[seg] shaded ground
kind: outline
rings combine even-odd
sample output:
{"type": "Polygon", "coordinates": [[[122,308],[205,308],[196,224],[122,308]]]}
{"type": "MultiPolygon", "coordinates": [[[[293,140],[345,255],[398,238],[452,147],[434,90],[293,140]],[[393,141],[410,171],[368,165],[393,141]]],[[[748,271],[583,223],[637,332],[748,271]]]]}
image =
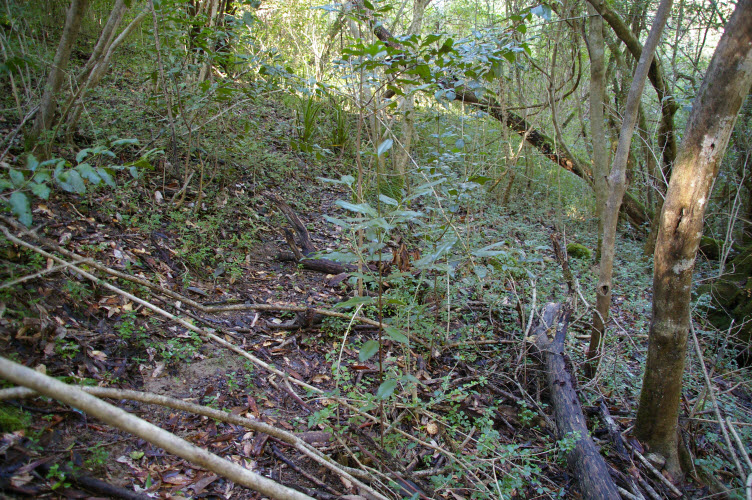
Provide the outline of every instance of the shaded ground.
{"type": "MultiPolygon", "coordinates": [[[[207,315],[133,283],[120,280],[116,285],[213,330],[294,378],[343,396],[384,419],[383,428],[337,407],[332,399],[292,391],[277,377],[119,295],[93,285],[71,270],[57,271],[1,290],[0,344],[15,360],[71,382],[127,388],[167,395],[257,419],[303,436],[335,431],[316,443],[320,450],[347,466],[365,465],[409,480],[378,487],[409,498],[416,488],[427,498],[471,498],[473,483],[451,457],[463,457],[482,478],[496,476],[507,497],[579,497],[574,481],[563,465],[564,446],[555,439],[538,364],[529,356],[526,335],[530,313],[547,300],[560,300],[566,289],[548,241],[554,230],[551,214],[536,215],[522,204],[511,208],[459,213],[464,230],[489,244],[499,241],[525,256],[483,261],[490,276],[483,277],[465,261],[457,262],[452,284],[440,273],[431,274],[412,290],[419,306],[412,315],[403,315],[401,302],[390,303],[385,310],[404,330],[414,323],[416,342],[406,349],[396,340],[383,340],[385,371],[415,378],[399,384],[394,395],[382,404],[374,397],[380,382],[375,359],[359,360],[359,351],[367,340],[377,338],[377,329],[331,318],[299,329],[295,313],[248,311],[207,315]],[[382,429],[391,425],[420,440],[415,441],[382,429]]],[[[192,186],[181,199],[182,179],[161,171],[115,191],[97,191],[80,198],[57,194],[34,210],[40,234],[69,250],[207,304],[244,303],[301,305],[328,309],[354,294],[347,281],[302,269],[297,264],[274,259],[286,246],[280,230],[288,225],[280,213],[258,193],[263,189],[275,189],[299,214],[320,250],[346,248],[348,235],[322,218],[348,215],[333,202],[349,197],[345,191],[316,182],[317,168],[298,157],[285,178],[262,180],[246,172],[230,183],[208,187],[200,198],[192,186]]],[[[256,494],[49,400],[32,399],[4,404],[0,487],[6,494],[30,498],[87,498],[93,495],[59,471],[68,466],[117,486],[162,498],[260,498],[256,494]]],[[[355,488],[275,439],[207,418],[121,400],[117,405],[217,454],[271,478],[323,498],[358,493],[355,488]]],[[[649,270],[626,242],[613,314],[619,324],[609,341],[599,380],[581,386],[596,442],[608,451],[610,446],[594,402],[602,396],[623,430],[629,426],[642,364],[649,303],[649,270]]],[[[2,247],[2,281],[7,282],[51,266],[45,259],[5,242],[2,247]]],[[[583,306],[570,329],[569,350],[575,365],[580,361],[589,314],[583,306]]],[[[649,482],[663,495],[668,490],[633,462],[611,457],[612,468],[649,482]]],[[[587,294],[593,274],[588,262],[571,262],[587,294]]],[[[407,231],[401,237],[410,251],[407,270],[419,256],[420,241],[407,231]]],[[[697,440],[692,451],[698,456],[715,457],[716,443],[697,440]]],[[[739,406],[750,415],[748,389],[733,386],[739,406]]],[[[700,497],[710,491],[704,484],[690,484],[689,494],[700,497]]],[[[584,235],[588,229],[574,220],[565,222],[584,235]]],[[[698,397],[699,387],[688,385],[687,398],[698,397]]]]}

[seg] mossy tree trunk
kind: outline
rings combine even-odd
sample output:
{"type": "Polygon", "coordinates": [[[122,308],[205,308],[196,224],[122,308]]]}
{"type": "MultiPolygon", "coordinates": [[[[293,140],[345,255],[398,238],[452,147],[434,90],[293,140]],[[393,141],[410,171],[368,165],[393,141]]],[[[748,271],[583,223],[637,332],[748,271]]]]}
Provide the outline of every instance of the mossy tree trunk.
{"type": "Polygon", "coordinates": [[[739,0],[710,63],[705,79],[694,104],[672,174],[662,212],[654,257],[653,314],[650,330],[648,353],[635,429],[636,436],[646,443],[650,451],[663,455],[667,460],[666,469],[675,479],[681,476],[677,446],[677,424],[689,326],[692,273],[704,223],[703,219],[710,193],[742,103],[752,83],[752,0],[739,0]]]}

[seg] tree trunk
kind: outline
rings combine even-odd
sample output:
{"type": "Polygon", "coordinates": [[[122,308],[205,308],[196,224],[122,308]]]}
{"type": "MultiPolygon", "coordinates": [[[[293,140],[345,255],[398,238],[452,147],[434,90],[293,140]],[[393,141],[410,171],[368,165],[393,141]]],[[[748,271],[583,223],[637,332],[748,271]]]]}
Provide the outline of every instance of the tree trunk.
{"type": "MultiPolygon", "coordinates": [[[[403,118],[401,131],[402,135],[400,147],[396,150],[395,158],[397,174],[402,177],[404,186],[407,186],[408,179],[407,174],[413,137],[415,133],[414,116],[414,90],[406,87],[403,105],[403,118]]],[[[419,35],[421,31],[425,9],[431,0],[413,0],[413,18],[410,26],[406,35],[419,35]]]]}
{"type": "Polygon", "coordinates": [[[704,223],[703,219],[712,186],[735,123],[737,114],[752,84],[752,0],[739,0],[711,61],[702,86],[693,106],[672,175],[662,212],[654,259],[653,314],[650,330],[648,353],[635,429],[636,436],[645,442],[651,451],[662,455],[667,459],[666,468],[675,479],[681,475],[677,449],[677,423],[689,326],[692,273],[704,223]]]}
{"type": "MultiPolygon", "coordinates": [[[[679,106],[670,91],[663,72],[663,68],[660,59],[653,58],[648,77],[656,92],[661,108],[661,123],[659,129],[658,147],[663,153],[664,171],[669,172],[676,155],[676,141],[674,127],[674,116],[679,106]]],[[[607,5],[605,0],[587,0],[611,27],[616,35],[625,45],[635,59],[640,60],[643,49],[639,39],[617,13],[607,5]]]]}
{"type": "Polygon", "coordinates": [[[77,124],[84,106],[84,98],[87,92],[97,86],[109,68],[111,59],[114,52],[147,15],[150,11],[147,6],[129,23],[117,37],[113,39],[114,32],[117,28],[116,24],[102,49],[96,56],[92,55],[86,66],[77,79],[80,86],[77,92],[69,100],[66,106],[66,110],[60,120],[66,120],[66,130],[68,135],[72,134],[77,124]]]}
{"type": "Polygon", "coordinates": [[[36,148],[40,136],[52,127],[56,105],[56,97],[62,84],[66,68],[78,33],[80,29],[82,18],[87,6],[88,0],[71,0],[61,38],[47,79],[37,115],[28,139],[29,144],[36,148]]]}
{"type": "Polygon", "coordinates": [[[590,95],[590,119],[593,156],[593,186],[596,202],[596,217],[598,221],[598,245],[596,255],[596,261],[600,261],[603,227],[603,214],[607,195],[608,185],[606,179],[609,160],[609,153],[604,124],[605,78],[603,24],[601,16],[597,14],[592,6],[588,3],[588,13],[590,20],[588,36],[588,46],[591,64],[590,95]]]}
{"type": "Polygon", "coordinates": [[[611,477],[609,468],[589,434],[586,422],[573,381],[575,376],[568,370],[564,350],[566,332],[571,311],[567,305],[563,307],[558,304],[549,303],[542,309],[540,322],[533,333],[536,346],[544,359],[546,378],[559,439],[573,439],[576,445],[566,456],[567,465],[577,480],[582,498],[589,500],[612,499],[619,498],[618,490],[611,477]],[[549,336],[549,332],[555,332],[553,340],[549,336]]]}
{"type": "Polygon", "coordinates": [[[613,265],[618,217],[626,187],[626,173],[631,141],[633,136],[641,98],[649,68],[671,8],[672,0],[661,0],[653,25],[647,39],[630,87],[620,133],[618,146],[608,180],[609,190],[603,214],[603,225],[602,248],[599,270],[599,279],[596,289],[596,309],[594,313],[590,342],[587,353],[588,365],[588,374],[592,376],[599,356],[602,338],[608,318],[611,301],[613,265]]]}

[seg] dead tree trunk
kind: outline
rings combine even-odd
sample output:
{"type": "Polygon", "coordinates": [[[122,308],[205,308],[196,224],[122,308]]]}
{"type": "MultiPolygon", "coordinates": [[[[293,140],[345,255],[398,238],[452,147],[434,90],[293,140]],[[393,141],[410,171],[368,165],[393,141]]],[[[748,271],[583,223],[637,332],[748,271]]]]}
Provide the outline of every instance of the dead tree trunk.
{"type": "Polygon", "coordinates": [[[576,440],[576,445],[568,454],[566,458],[570,470],[577,479],[582,497],[587,500],[620,499],[619,491],[611,478],[610,470],[589,435],[584,415],[574,385],[574,375],[568,371],[564,352],[564,342],[571,310],[558,304],[549,303],[544,308],[541,321],[534,331],[535,344],[543,357],[548,387],[559,439],[571,437],[576,440]],[[553,338],[548,337],[553,332],[553,338]]]}

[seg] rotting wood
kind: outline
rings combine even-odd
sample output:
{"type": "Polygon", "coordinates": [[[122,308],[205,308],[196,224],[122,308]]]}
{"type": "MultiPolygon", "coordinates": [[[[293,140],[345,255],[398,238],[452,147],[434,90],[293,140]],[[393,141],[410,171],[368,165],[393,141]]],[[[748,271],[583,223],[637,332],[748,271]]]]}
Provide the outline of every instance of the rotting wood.
{"type": "Polygon", "coordinates": [[[569,307],[559,304],[549,303],[543,309],[541,319],[533,333],[535,344],[543,357],[548,387],[559,439],[573,439],[577,435],[575,447],[566,455],[567,464],[578,481],[583,498],[595,500],[620,498],[619,492],[610,475],[610,468],[606,463],[590,437],[584,416],[573,381],[573,375],[568,372],[564,352],[564,342],[571,312],[569,307]],[[554,337],[549,339],[549,333],[553,333],[554,337]]]}

